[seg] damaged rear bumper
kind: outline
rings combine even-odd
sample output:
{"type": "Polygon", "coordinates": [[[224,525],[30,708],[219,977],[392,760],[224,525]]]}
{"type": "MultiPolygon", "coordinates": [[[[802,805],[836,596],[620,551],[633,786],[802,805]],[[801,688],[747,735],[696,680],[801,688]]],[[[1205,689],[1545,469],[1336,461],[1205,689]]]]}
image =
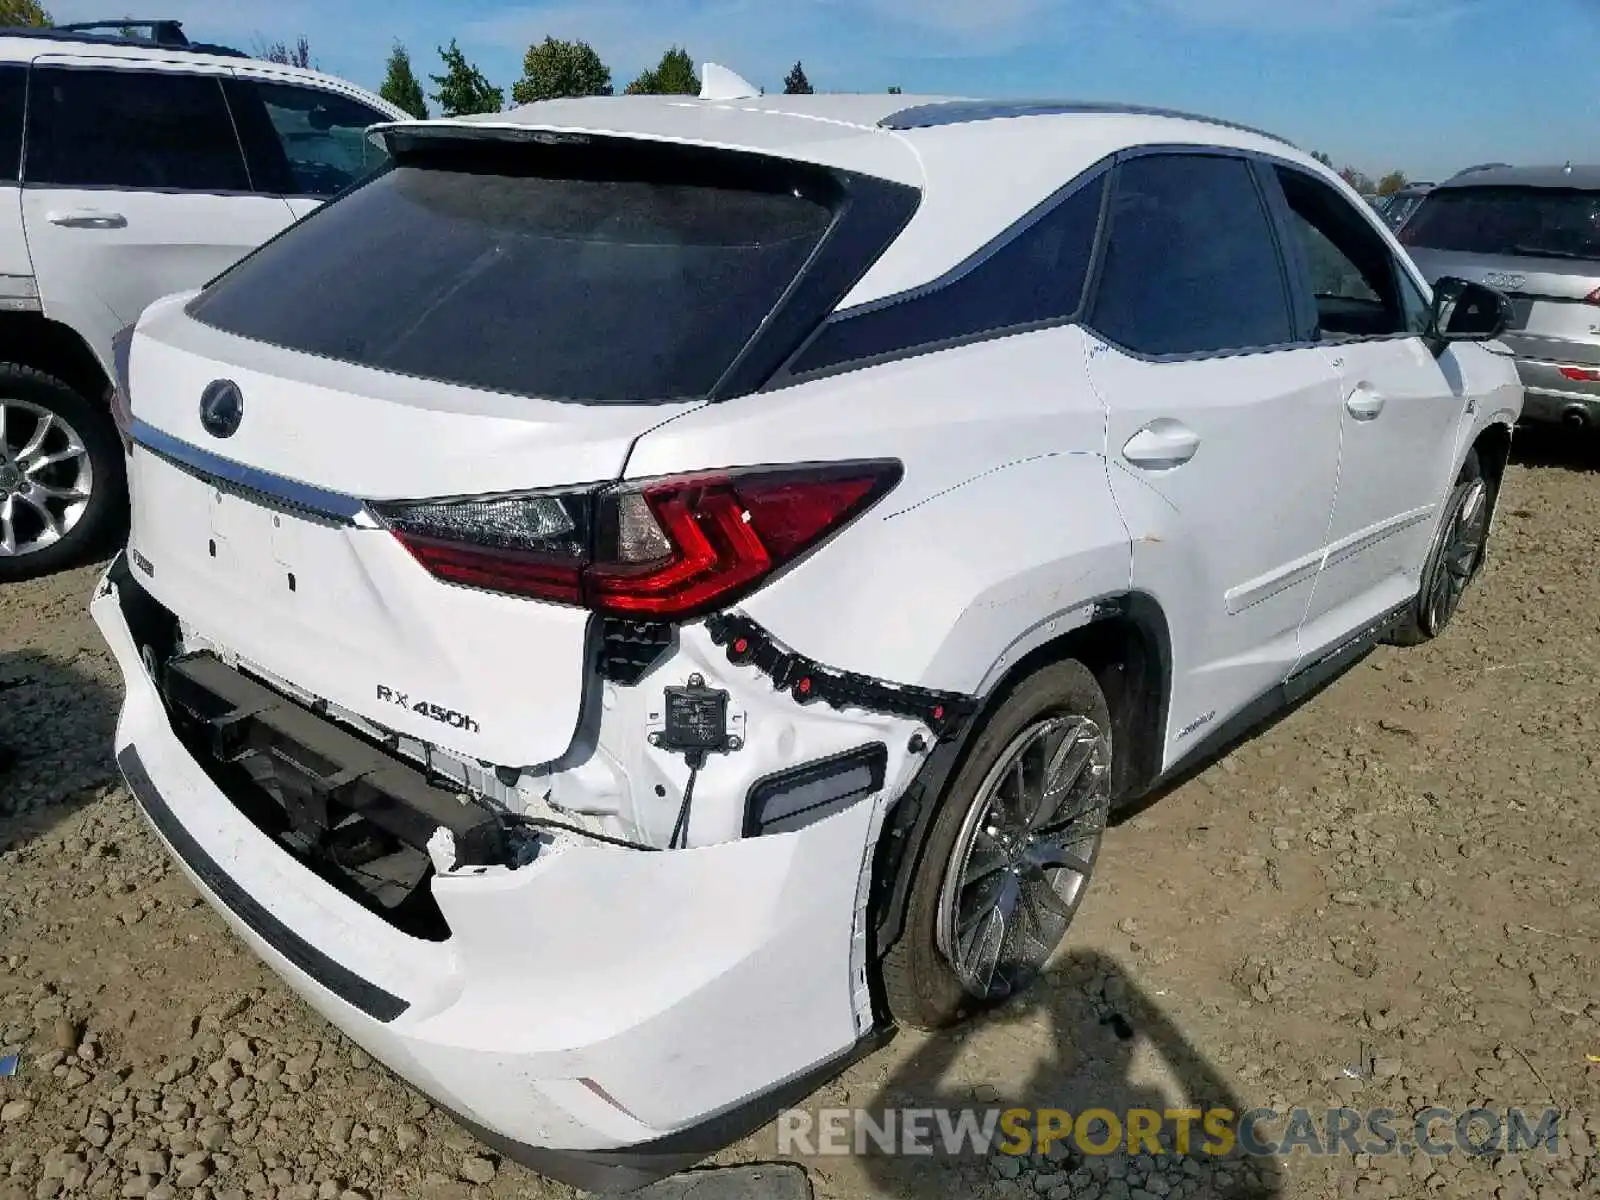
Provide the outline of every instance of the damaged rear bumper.
{"type": "Polygon", "coordinates": [[[181,742],[136,644],[116,579],[129,579],[119,559],[98,590],[91,609],[125,676],[127,692],[116,735],[117,759],[147,820],[197,887],[244,941],[329,1021],[501,1153],[555,1179],[592,1191],[630,1190],[691,1164],[765,1124],[781,1107],[796,1102],[878,1040],[862,1023],[852,945],[861,930],[859,867],[882,813],[880,804],[860,803],[796,832],[660,854],[595,844],[561,847],[520,868],[464,865],[431,881],[450,936],[439,942],[410,937],[312,872],[248,819],[181,742]]]}

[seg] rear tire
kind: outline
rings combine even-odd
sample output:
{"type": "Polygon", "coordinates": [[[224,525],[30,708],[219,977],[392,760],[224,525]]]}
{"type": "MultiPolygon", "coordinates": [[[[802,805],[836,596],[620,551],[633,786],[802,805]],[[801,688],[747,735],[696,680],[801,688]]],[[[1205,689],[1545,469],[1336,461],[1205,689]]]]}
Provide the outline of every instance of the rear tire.
{"type": "Polygon", "coordinates": [[[1060,944],[1088,886],[1108,814],[1112,748],[1110,709],[1095,676],[1078,661],[1067,660],[1044,667],[1019,685],[978,732],[966,760],[941,799],[908,895],[904,933],[882,961],[881,978],[888,1009],[898,1021],[923,1030],[947,1027],[1024,990],[1038,976],[1060,944]]]}
{"type": "Polygon", "coordinates": [[[1442,519],[1423,571],[1421,588],[1402,625],[1389,637],[1390,643],[1401,646],[1418,646],[1439,636],[1449,625],[1484,559],[1490,518],[1496,498],[1491,482],[1483,476],[1476,452],[1470,450],[1445,505],[1442,519]]]}
{"type": "Polygon", "coordinates": [[[127,489],[123,448],[106,407],[92,402],[52,376],[19,364],[0,363],[0,583],[31,579],[87,562],[93,554],[109,548],[126,531],[127,489]]]}

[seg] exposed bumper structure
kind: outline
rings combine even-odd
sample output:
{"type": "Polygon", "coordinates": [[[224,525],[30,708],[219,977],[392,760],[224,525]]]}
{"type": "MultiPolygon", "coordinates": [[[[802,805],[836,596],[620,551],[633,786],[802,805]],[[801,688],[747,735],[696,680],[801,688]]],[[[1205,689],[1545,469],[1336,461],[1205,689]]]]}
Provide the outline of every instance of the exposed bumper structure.
{"type": "Polygon", "coordinates": [[[628,1191],[690,1165],[766,1123],[779,1108],[798,1101],[879,1039],[860,1037],[851,949],[861,918],[858,874],[840,866],[861,862],[881,806],[862,802],[794,833],[654,854],[602,845],[557,846],[522,868],[467,866],[432,879],[433,894],[451,932],[443,942],[414,939],[319,877],[247,818],[186,748],[142,659],[120,591],[136,589],[119,559],[96,592],[91,611],[122,668],[128,689],[116,736],[117,759],[148,821],[197,887],[242,939],[322,1015],[501,1153],[565,1183],[595,1191],[628,1191]]]}

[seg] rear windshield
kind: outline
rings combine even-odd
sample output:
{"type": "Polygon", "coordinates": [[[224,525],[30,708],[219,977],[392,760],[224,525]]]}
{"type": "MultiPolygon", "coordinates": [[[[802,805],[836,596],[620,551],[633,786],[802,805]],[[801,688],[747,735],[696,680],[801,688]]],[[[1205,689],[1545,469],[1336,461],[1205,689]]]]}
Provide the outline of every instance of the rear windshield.
{"type": "Polygon", "coordinates": [[[1400,239],[1408,246],[1491,255],[1600,260],[1600,190],[1495,187],[1443,189],[1430,194],[1404,226],[1400,239]]]}
{"type": "Polygon", "coordinates": [[[803,268],[832,221],[836,200],[822,181],[762,169],[752,156],[699,157],[636,144],[626,155],[563,147],[520,146],[509,166],[505,149],[434,151],[425,159],[403,157],[393,169],[320,211],[237,265],[190,305],[191,316],[220,330],[290,349],[392,372],[515,394],[606,403],[700,398],[710,393],[803,268]]]}

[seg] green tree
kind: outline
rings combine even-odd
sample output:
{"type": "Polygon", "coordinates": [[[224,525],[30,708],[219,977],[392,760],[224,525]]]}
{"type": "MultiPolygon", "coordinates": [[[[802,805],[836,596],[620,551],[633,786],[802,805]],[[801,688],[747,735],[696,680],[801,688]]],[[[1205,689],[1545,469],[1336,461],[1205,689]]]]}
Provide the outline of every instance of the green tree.
{"type": "Polygon", "coordinates": [[[684,48],[674,46],[665,53],[657,66],[645,71],[626,88],[627,94],[681,94],[694,95],[699,93],[701,84],[693,68],[693,62],[684,48]]]}
{"type": "Polygon", "coordinates": [[[1389,195],[1405,187],[1408,181],[1407,177],[1403,171],[1396,170],[1387,174],[1377,183],[1376,193],[1381,196],[1389,195]]]}
{"type": "Polygon", "coordinates": [[[0,26],[16,27],[23,26],[43,27],[53,24],[53,17],[35,0],[0,0],[0,26]]]}
{"type": "Polygon", "coordinates": [[[1313,159],[1330,169],[1334,169],[1334,162],[1330,155],[1319,151],[1312,154],[1313,159]]]}
{"type": "Polygon", "coordinates": [[[504,94],[501,88],[490,85],[485,77],[475,65],[469,63],[453,38],[448,48],[438,48],[445,70],[443,75],[429,75],[438,89],[431,94],[440,106],[442,115],[449,117],[485,113],[498,113],[504,108],[504,94]]]}
{"type": "Polygon", "coordinates": [[[396,40],[388,60],[386,76],[379,90],[380,96],[418,119],[425,119],[429,115],[422,87],[414,73],[409,55],[403,45],[396,40]]]}
{"type": "Polygon", "coordinates": [[[898,95],[903,94],[901,86],[892,85],[887,88],[887,94],[898,95]]]}
{"type": "Polygon", "coordinates": [[[308,38],[302,34],[292,46],[282,41],[268,42],[258,36],[255,41],[254,51],[257,58],[266,61],[301,68],[311,68],[313,64],[310,51],[308,38]]]}
{"type": "Polygon", "coordinates": [[[511,93],[514,103],[523,104],[562,97],[609,96],[613,94],[612,74],[595,50],[584,41],[563,41],[547,36],[542,43],[531,45],[525,55],[523,77],[513,84],[511,93]]]}
{"type": "Polygon", "coordinates": [[[814,90],[807,77],[801,62],[797,61],[784,80],[784,94],[812,94],[814,90]]]}
{"type": "Polygon", "coordinates": [[[1338,174],[1354,189],[1363,195],[1369,195],[1373,193],[1375,186],[1373,180],[1363,172],[1351,166],[1346,165],[1338,174]]]}

